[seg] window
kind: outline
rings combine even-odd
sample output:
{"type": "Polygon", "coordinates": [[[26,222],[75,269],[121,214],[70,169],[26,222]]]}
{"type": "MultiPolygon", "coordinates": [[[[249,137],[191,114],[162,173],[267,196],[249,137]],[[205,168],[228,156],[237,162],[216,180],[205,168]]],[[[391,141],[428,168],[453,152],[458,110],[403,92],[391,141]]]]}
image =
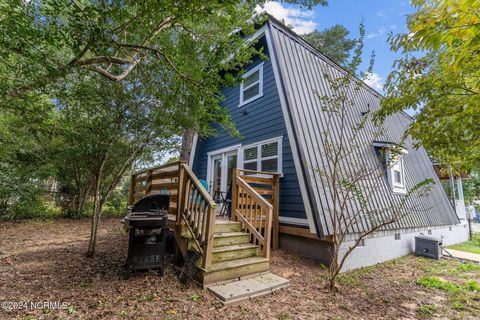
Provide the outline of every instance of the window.
{"type": "Polygon", "coordinates": [[[393,192],[402,194],[406,194],[406,190],[404,174],[404,169],[403,156],[395,154],[396,155],[387,154],[387,176],[389,179],[393,192]]]}
{"type": "Polygon", "coordinates": [[[275,172],[282,173],[281,152],[282,149],[281,144],[281,138],[278,138],[270,140],[264,141],[254,145],[250,145],[246,146],[241,149],[241,158],[243,169],[254,170],[252,171],[275,172]]]}
{"type": "Polygon", "coordinates": [[[399,194],[406,194],[407,190],[405,180],[404,159],[404,155],[409,153],[407,150],[395,144],[386,142],[374,142],[373,144],[376,150],[378,156],[384,163],[388,181],[390,185],[392,192],[399,194]]]}
{"type": "Polygon", "coordinates": [[[263,63],[262,63],[246,73],[243,77],[243,81],[240,86],[240,102],[239,107],[244,105],[262,96],[263,94],[263,63]]]}

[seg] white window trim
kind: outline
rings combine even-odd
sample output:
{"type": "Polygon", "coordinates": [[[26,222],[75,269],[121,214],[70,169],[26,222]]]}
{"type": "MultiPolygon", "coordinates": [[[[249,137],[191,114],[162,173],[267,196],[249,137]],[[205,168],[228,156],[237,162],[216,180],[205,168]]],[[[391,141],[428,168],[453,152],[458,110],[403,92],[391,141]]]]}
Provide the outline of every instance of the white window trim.
{"type": "MultiPolygon", "coordinates": [[[[257,147],[257,160],[256,158],[257,166],[257,171],[261,171],[261,160],[267,160],[271,159],[278,158],[278,171],[275,173],[279,173],[282,178],[283,176],[283,150],[282,141],[283,137],[276,137],[246,145],[242,145],[242,147],[238,149],[237,165],[239,168],[244,169],[244,163],[250,163],[256,160],[252,160],[244,161],[244,150],[254,147],[257,147]],[[273,142],[277,142],[277,148],[278,148],[276,156],[272,156],[261,158],[261,146],[265,144],[271,143],[273,142]]],[[[256,176],[261,176],[260,174],[256,176]]]]}
{"type": "Polygon", "coordinates": [[[405,195],[407,192],[405,174],[404,155],[408,155],[408,150],[401,146],[390,142],[386,142],[374,141],[372,145],[376,148],[382,148],[385,152],[385,158],[387,166],[387,178],[389,185],[391,189],[394,194],[398,194],[405,195]],[[396,183],[394,179],[394,171],[397,162],[400,162],[400,167],[401,179],[402,183],[396,183]],[[394,149],[397,151],[395,156],[398,158],[395,162],[391,160],[392,153],[392,149],[394,149]]]}
{"type": "Polygon", "coordinates": [[[243,80],[240,86],[240,97],[239,106],[237,107],[241,107],[263,96],[263,68],[264,62],[263,62],[258,65],[243,75],[242,78],[246,78],[252,74],[258,71],[259,71],[259,80],[251,84],[247,87],[244,88],[244,84],[243,80]],[[258,83],[259,85],[259,93],[245,101],[243,99],[243,95],[245,90],[257,84],[258,83]]]}
{"type": "MultiPolygon", "coordinates": [[[[234,151],[237,151],[237,168],[238,166],[238,159],[239,151],[238,151],[241,146],[241,144],[237,144],[230,146],[220,149],[218,149],[213,151],[207,152],[207,174],[206,181],[210,188],[210,182],[212,179],[212,174],[211,169],[213,160],[212,159],[216,156],[227,153],[230,153],[234,151]]],[[[222,159],[223,163],[225,162],[225,159],[222,159]]],[[[212,189],[209,189],[210,194],[211,193],[212,189]]]]}
{"type": "Polygon", "coordinates": [[[407,193],[405,177],[405,172],[403,155],[399,154],[400,155],[396,155],[396,159],[395,162],[390,163],[390,161],[391,153],[388,153],[387,158],[386,156],[388,166],[387,169],[387,176],[389,183],[390,186],[393,193],[405,195],[407,193]],[[400,167],[400,169],[401,179],[402,183],[395,182],[394,174],[395,168],[398,163],[400,167]]]}

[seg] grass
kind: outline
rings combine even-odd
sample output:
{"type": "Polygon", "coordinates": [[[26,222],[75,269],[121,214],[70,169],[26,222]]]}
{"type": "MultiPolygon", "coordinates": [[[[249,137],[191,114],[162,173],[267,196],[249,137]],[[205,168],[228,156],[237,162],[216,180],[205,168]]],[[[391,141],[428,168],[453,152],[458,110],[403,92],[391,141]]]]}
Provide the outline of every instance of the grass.
{"type": "Polygon", "coordinates": [[[471,263],[466,262],[468,263],[463,263],[458,266],[458,269],[462,271],[479,271],[480,269],[480,265],[476,265],[471,263]]]}
{"type": "Polygon", "coordinates": [[[472,239],[466,242],[454,245],[449,246],[448,248],[477,254],[480,254],[480,233],[474,233],[472,239]]]}
{"type": "Polygon", "coordinates": [[[430,304],[426,305],[421,305],[418,309],[418,313],[423,316],[426,317],[433,317],[436,312],[438,308],[436,304],[430,304]]]}
{"type": "Polygon", "coordinates": [[[480,292],[480,285],[477,281],[473,280],[466,281],[463,285],[458,285],[452,282],[444,280],[438,277],[434,276],[425,276],[420,278],[415,282],[418,284],[428,288],[434,288],[450,293],[457,293],[462,290],[475,291],[480,292]]]}
{"type": "Polygon", "coordinates": [[[415,282],[418,284],[425,287],[430,288],[434,288],[451,293],[455,293],[459,291],[460,287],[457,285],[451,282],[447,281],[435,276],[425,276],[420,278],[415,282]]]}

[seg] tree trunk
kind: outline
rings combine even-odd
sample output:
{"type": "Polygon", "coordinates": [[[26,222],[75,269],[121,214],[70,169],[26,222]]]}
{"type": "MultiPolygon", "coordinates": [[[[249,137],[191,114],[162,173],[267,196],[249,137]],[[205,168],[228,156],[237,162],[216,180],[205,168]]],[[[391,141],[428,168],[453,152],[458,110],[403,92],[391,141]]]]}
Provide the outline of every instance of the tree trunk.
{"type": "Polygon", "coordinates": [[[334,249],[333,258],[330,266],[329,285],[329,289],[332,291],[336,291],[337,289],[336,281],[339,273],[339,255],[340,251],[339,249],[339,245],[335,239],[334,244],[334,249]]]}
{"type": "Polygon", "coordinates": [[[180,156],[180,160],[183,161],[189,162],[192,149],[194,135],[194,131],[191,129],[187,129],[184,133],[182,137],[182,143],[180,156]]]}
{"type": "Polygon", "coordinates": [[[104,201],[104,199],[101,199],[101,183],[103,172],[104,160],[99,169],[95,178],[95,185],[94,204],[92,220],[91,229],[90,239],[87,254],[88,257],[92,257],[95,253],[97,238],[97,234],[100,217],[101,213],[101,209],[104,201]]]}
{"type": "Polygon", "coordinates": [[[77,206],[76,210],[79,217],[82,216],[86,204],[89,196],[90,196],[90,191],[92,187],[92,184],[90,184],[86,187],[79,190],[82,190],[79,192],[77,206]]]}
{"type": "Polygon", "coordinates": [[[87,254],[90,257],[94,255],[95,253],[97,238],[98,227],[100,219],[101,211],[103,203],[103,202],[100,198],[100,193],[98,189],[95,192],[94,206],[93,211],[92,221],[91,228],[91,232],[89,244],[87,254]]]}

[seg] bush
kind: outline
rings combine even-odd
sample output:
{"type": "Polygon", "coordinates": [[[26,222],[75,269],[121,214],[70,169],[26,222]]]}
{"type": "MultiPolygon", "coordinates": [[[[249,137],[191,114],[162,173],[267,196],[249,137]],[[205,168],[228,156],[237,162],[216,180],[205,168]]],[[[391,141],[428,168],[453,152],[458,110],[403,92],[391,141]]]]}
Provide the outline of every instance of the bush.
{"type": "Polygon", "coordinates": [[[128,198],[128,194],[122,189],[118,190],[115,190],[111,195],[104,205],[102,209],[102,215],[108,217],[113,217],[124,216],[126,212],[127,202],[128,198]]]}

